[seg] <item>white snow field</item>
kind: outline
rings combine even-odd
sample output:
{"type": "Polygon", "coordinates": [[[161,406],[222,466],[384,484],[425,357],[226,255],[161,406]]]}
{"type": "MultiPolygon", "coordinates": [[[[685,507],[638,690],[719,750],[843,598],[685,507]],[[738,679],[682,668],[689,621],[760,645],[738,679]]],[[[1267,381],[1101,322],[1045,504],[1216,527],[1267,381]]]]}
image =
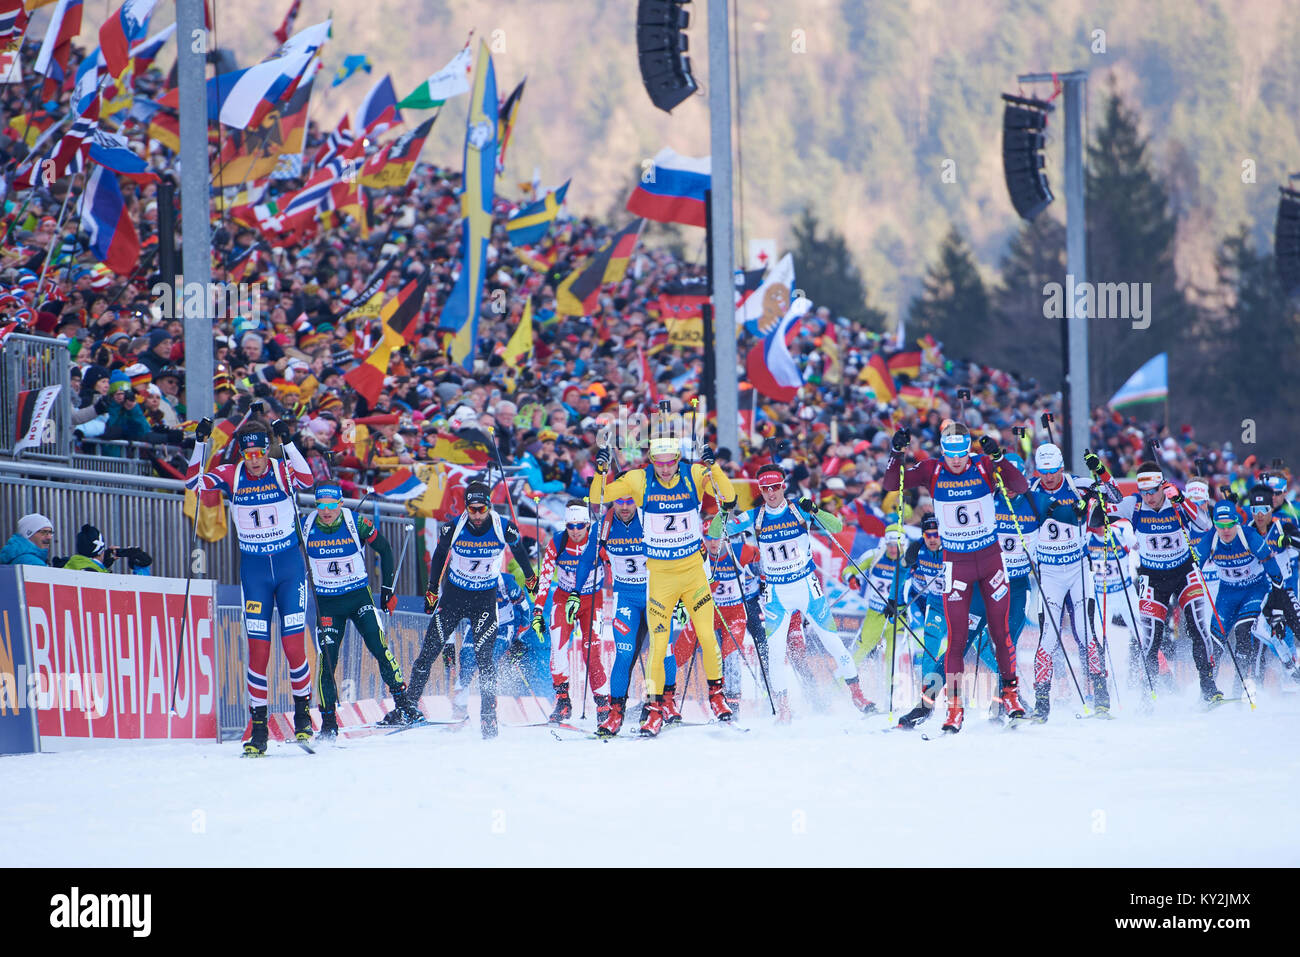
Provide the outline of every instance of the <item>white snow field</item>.
{"type": "Polygon", "coordinates": [[[1272,694],[1253,712],[1242,702],[1205,713],[1193,701],[1163,697],[1151,716],[1125,709],[1115,721],[1077,720],[1068,701],[1058,701],[1049,724],[1003,732],[971,711],[960,735],[939,738],[936,718],[924,727],[936,740],[922,741],[918,732],[881,733],[886,716],[859,717],[849,710],[797,719],[782,729],[750,707],[742,717],[749,734],[713,727],[670,728],[657,740],[622,739],[607,743],[545,728],[503,728],[497,741],[482,741],[475,722],[462,731],[426,728],[353,740],[311,756],[290,744],[273,744],[265,760],[242,760],[239,744],[172,744],[0,758],[0,849],[8,866],[473,865],[691,865],[1294,866],[1300,863],[1300,834],[1284,810],[1300,781],[1300,695],[1272,694]]]}

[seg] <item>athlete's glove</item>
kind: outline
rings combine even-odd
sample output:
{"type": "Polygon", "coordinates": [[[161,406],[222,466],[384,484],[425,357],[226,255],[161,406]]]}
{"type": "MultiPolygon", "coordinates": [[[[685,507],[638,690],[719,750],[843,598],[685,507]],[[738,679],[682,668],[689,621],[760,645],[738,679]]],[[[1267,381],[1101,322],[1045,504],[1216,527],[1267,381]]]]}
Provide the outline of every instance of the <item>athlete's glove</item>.
{"type": "Polygon", "coordinates": [[[724,512],[729,513],[734,510],[737,504],[737,500],[733,498],[729,500],[725,500],[721,502],[721,510],[724,512]]]}
{"type": "Polygon", "coordinates": [[[206,442],[212,432],[214,424],[212,418],[203,418],[197,425],[195,429],[195,439],[199,442],[206,442]]]}
{"type": "Polygon", "coordinates": [[[438,601],[438,593],[437,589],[432,587],[426,590],[425,599],[425,610],[427,614],[433,614],[436,608],[438,601]]]}
{"type": "Polygon", "coordinates": [[[812,516],[816,515],[816,505],[810,497],[804,495],[798,501],[799,508],[804,511],[807,515],[812,516]]]}
{"type": "Polygon", "coordinates": [[[678,627],[684,629],[689,624],[689,619],[685,607],[679,602],[674,611],[674,616],[678,627]]]}
{"type": "Polygon", "coordinates": [[[595,457],[595,469],[598,474],[606,474],[612,465],[613,455],[611,448],[607,446],[598,447],[595,457]]]}
{"type": "Polygon", "coordinates": [[[566,600],[565,605],[565,618],[567,623],[572,624],[576,621],[580,610],[580,597],[575,594],[570,594],[566,600]]]}
{"type": "Polygon", "coordinates": [[[883,612],[888,619],[892,621],[897,617],[899,609],[897,602],[891,598],[886,600],[883,612]]]}
{"type": "Polygon", "coordinates": [[[537,575],[535,574],[525,578],[525,588],[531,596],[535,599],[539,582],[537,575]]]}
{"type": "Polygon", "coordinates": [[[1228,485],[1224,485],[1219,488],[1220,497],[1237,504],[1239,500],[1238,496],[1228,485]]]}
{"type": "Polygon", "coordinates": [[[1084,462],[1090,473],[1095,476],[1102,474],[1102,464],[1100,458],[1095,452],[1088,450],[1084,456],[1084,462]]]}
{"type": "Polygon", "coordinates": [[[539,609],[534,612],[531,622],[532,628],[537,636],[539,641],[544,642],[546,638],[545,626],[543,612],[539,609]]]}
{"type": "Polygon", "coordinates": [[[911,439],[910,431],[906,428],[900,428],[893,434],[891,446],[894,453],[900,453],[907,449],[911,439]]]}
{"type": "Polygon", "coordinates": [[[990,436],[982,435],[979,439],[981,451],[993,461],[997,463],[1003,456],[1003,451],[994,439],[990,436]]]}
{"type": "Polygon", "coordinates": [[[289,425],[285,420],[276,418],[271,424],[272,431],[282,444],[290,444],[292,437],[292,431],[289,425]]]}
{"type": "Polygon", "coordinates": [[[390,613],[395,609],[396,601],[396,597],[394,588],[389,586],[381,586],[381,591],[380,602],[385,611],[390,613]]]}
{"type": "Polygon", "coordinates": [[[1171,501],[1176,505],[1181,505],[1184,500],[1184,494],[1168,481],[1167,481],[1163,484],[1162,489],[1167,500],[1171,501]]]}
{"type": "Polygon", "coordinates": [[[716,462],[714,450],[706,444],[702,447],[700,457],[702,463],[706,466],[711,468],[716,462]]]}

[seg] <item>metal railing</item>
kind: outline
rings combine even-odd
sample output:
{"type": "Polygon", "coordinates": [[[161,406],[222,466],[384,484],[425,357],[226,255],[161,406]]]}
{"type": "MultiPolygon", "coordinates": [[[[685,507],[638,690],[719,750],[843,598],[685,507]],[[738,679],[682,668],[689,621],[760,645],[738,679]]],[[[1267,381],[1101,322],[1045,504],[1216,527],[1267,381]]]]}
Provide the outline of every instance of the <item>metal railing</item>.
{"type": "Polygon", "coordinates": [[[70,357],[67,343],[59,340],[22,334],[11,334],[5,338],[0,357],[0,451],[12,451],[15,441],[17,402],[19,393],[58,384],[61,388],[51,413],[51,420],[54,424],[54,440],[23,451],[24,457],[29,457],[70,461],[72,446],[70,375],[70,357]]]}
{"type": "MultiPolygon", "coordinates": [[[[183,513],[184,487],[179,481],[153,477],[89,472],[35,461],[0,459],[0,541],[12,534],[21,515],[36,511],[51,519],[55,534],[52,555],[71,555],[77,530],[86,522],[99,529],[110,546],[141,547],[153,557],[150,574],[183,578],[192,573],[230,586],[239,584],[239,560],[237,540],[233,528],[217,543],[196,539],[196,550],[202,557],[186,555],[193,522],[183,513]]],[[[396,559],[401,550],[407,524],[417,526],[411,536],[418,535],[418,521],[407,514],[403,506],[369,500],[361,511],[389,541],[396,559]]],[[[419,594],[417,544],[413,539],[396,585],[398,594],[419,594]]],[[[378,561],[370,562],[372,587],[378,590],[378,561]]],[[[303,510],[312,508],[312,496],[300,493],[298,503],[303,510]]],[[[355,508],[357,500],[345,500],[345,504],[355,508]]]]}

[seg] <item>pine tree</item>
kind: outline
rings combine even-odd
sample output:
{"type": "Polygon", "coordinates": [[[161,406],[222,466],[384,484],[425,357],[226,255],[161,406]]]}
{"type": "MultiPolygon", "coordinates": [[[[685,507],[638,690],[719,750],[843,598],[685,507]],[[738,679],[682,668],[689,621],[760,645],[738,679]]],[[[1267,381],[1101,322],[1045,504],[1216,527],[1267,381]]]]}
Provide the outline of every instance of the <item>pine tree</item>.
{"type": "Polygon", "coordinates": [[[942,242],[937,261],[928,268],[923,283],[923,292],[910,303],[907,331],[909,340],[930,334],[943,343],[944,354],[951,358],[970,358],[988,361],[986,343],[990,327],[990,299],[969,247],[956,227],[952,226],[942,242]]]}
{"type": "Polygon", "coordinates": [[[866,283],[842,234],[830,229],[822,236],[818,235],[820,224],[810,208],[805,207],[799,219],[793,225],[794,248],[793,252],[797,284],[816,305],[829,307],[833,316],[842,316],[866,328],[878,331],[885,329],[886,315],[869,304],[866,283]]]}
{"type": "Polygon", "coordinates": [[[1216,256],[1219,305],[1202,310],[1184,361],[1174,366],[1171,355],[1171,406],[1178,418],[1203,426],[1202,436],[1217,442],[1227,438],[1239,445],[1239,458],[1254,451],[1266,462],[1273,457],[1285,457],[1293,466],[1300,461],[1294,424],[1300,413],[1300,400],[1289,386],[1292,358],[1300,353],[1300,304],[1287,296],[1278,279],[1272,253],[1256,251],[1247,223],[1223,240],[1216,256]],[[1244,419],[1255,420],[1257,447],[1241,446],[1237,442],[1244,419]]]}
{"type": "Polygon", "coordinates": [[[1050,215],[1045,214],[1023,224],[1000,263],[1000,283],[992,292],[992,320],[984,348],[990,362],[1024,377],[1034,377],[1048,390],[1059,390],[1063,384],[1062,322],[1044,316],[1045,288],[1050,283],[1064,283],[1066,274],[1066,234],[1064,225],[1050,215]]]}
{"type": "Polygon", "coordinates": [[[1151,294],[1143,297],[1149,312],[1150,328],[1134,329],[1132,318],[1095,315],[1089,319],[1089,368],[1092,405],[1103,404],[1148,356],[1189,335],[1192,315],[1178,284],[1174,261],[1177,220],[1170,211],[1168,194],[1152,167],[1146,139],[1139,130],[1138,118],[1115,91],[1113,80],[1102,123],[1089,147],[1086,185],[1087,233],[1087,278],[1095,288],[1102,283],[1138,283],[1151,294]]]}

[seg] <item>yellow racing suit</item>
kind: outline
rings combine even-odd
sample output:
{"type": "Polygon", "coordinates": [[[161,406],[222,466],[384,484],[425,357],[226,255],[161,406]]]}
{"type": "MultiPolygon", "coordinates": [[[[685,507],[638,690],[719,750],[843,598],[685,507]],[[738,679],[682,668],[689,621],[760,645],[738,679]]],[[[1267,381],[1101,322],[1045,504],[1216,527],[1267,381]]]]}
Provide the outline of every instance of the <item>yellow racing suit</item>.
{"type": "Polygon", "coordinates": [[[714,625],[715,608],[703,561],[701,508],[702,490],[715,483],[717,498],[726,503],[735,501],[735,490],[726,474],[716,464],[710,467],[678,461],[676,474],[661,483],[650,464],[634,469],[607,483],[603,474],[595,474],[590,489],[590,500],[610,503],[617,499],[631,497],[642,511],[648,576],[647,621],[650,637],[649,665],[646,677],[646,694],[662,695],[665,676],[663,662],[669,640],[671,618],[679,600],[683,603],[700,641],[704,671],[708,680],[722,679],[722,659],[714,625]]]}

